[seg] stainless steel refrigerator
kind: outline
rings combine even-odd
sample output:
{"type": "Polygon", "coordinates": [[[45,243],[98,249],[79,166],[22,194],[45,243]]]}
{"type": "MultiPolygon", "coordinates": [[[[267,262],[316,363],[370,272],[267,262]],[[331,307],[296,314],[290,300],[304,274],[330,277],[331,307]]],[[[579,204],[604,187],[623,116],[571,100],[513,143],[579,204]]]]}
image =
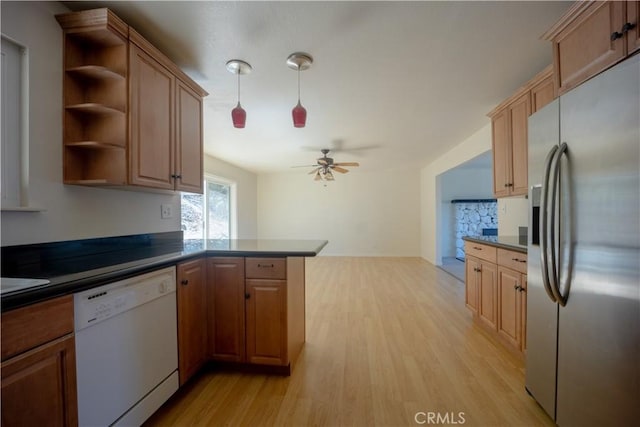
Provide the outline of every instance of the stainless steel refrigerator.
{"type": "Polygon", "coordinates": [[[639,425],[640,421],[640,55],[636,55],[563,95],[529,118],[529,218],[527,315],[526,388],[559,426],[614,426],[639,425]]]}

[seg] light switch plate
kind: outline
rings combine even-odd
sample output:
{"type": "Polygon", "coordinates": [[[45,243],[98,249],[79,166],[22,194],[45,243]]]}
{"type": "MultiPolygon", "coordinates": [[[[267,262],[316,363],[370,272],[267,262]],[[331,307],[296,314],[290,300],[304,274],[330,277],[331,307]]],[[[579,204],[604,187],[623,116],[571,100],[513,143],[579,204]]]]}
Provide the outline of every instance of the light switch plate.
{"type": "Polygon", "coordinates": [[[161,207],[161,218],[163,219],[167,219],[172,218],[172,205],[170,204],[162,204],[161,207]]]}

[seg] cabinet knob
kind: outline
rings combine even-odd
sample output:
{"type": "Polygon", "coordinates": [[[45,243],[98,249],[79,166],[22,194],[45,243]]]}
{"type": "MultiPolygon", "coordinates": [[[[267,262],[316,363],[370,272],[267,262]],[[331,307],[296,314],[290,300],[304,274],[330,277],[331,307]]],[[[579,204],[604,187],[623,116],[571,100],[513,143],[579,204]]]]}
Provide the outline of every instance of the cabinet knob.
{"type": "Polygon", "coordinates": [[[245,293],[245,299],[250,299],[250,293],[245,293]]]}
{"type": "Polygon", "coordinates": [[[482,250],[482,248],[480,247],[474,246],[473,249],[478,250],[482,250]]]}
{"type": "Polygon", "coordinates": [[[514,289],[517,291],[520,291],[522,289],[519,285],[515,284],[517,285],[514,285],[514,289]]]}
{"type": "Polygon", "coordinates": [[[173,174],[171,176],[172,179],[181,179],[181,175],[173,174]]]}
{"type": "Polygon", "coordinates": [[[188,283],[188,279],[184,279],[180,281],[181,285],[187,285],[188,283]]]}
{"type": "Polygon", "coordinates": [[[624,34],[616,31],[617,32],[613,32],[610,37],[611,41],[614,41],[618,39],[623,37],[624,34]]]}
{"type": "Polygon", "coordinates": [[[527,261],[526,259],[512,258],[512,261],[523,263],[526,263],[527,261]]]}
{"type": "Polygon", "coordinates": [[[258,264],[258,267],[261,268],[273,268],[274,266],[274,264],[258,264]]]}

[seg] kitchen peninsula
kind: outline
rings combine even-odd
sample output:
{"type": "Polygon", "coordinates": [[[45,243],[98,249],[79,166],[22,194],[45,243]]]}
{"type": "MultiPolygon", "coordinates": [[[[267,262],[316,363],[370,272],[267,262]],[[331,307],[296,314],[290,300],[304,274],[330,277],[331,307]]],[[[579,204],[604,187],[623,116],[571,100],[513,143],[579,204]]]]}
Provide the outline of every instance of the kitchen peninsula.
{"type": "Polygon", "coordinates": [[[39,415],[50,414],[70,425],[86,423],[97,415],[90,392],[132,395],[121,406],[104,415],[101,421],[124,419],[135,424],[141,423],[209,361],[229,367],[285,375],[289,375],[305,341],[305,257],[316,256],[328,242],[324,240],[183,240],[182,231],[2,247],[2,275],[18,280],[2,281],[2,382],[3,408],[17,408],[2,414],[12,420],[40,420],[39,415]],[[165,366],[162,371],[150,371],[148,383],[144,375],[124,376],[107,372],[115,362],[119,371],[136,370],[157,364],[165,366]],[[106,386],[93,380],[101,355],[112,355],[101,365],[107,379],[122,381],[106,386]],[[43,408],[37,413],[20,412],[18,402],[29,400],[38,395],[36,407],[43,408]],[[163,363],[150,361],[158,354],[163,363]],[[102,350],[98,347],[107,342],[113,343],[102,350]]]}

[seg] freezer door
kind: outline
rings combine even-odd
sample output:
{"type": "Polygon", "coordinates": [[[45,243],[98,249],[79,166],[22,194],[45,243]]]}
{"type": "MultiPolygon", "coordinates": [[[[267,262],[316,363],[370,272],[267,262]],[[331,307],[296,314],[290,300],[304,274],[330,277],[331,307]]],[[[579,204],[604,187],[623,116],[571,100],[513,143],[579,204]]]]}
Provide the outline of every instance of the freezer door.
{"type": "Polygon", "coordinates": [[[555,100],[531,116],[528,123],[529,187],[529,228],[527,286],[527,320],[526,389],[553,419],[555,415],[557,326],[558,306],[552,301],[545,290],[542,280],[539,242],[533,232],[539,228],[534,222],[538,220],[539,205],[545,161],[550,150],[559,142],[559,101],[555,100]]]}
{"type": "Polygon", "coordinates": [[[640,417],[640,120],[640,55],[624,62],[566,94],[561,98],[561,140],[569,146],[562,163],[564,184],[561,193],[561,224],[572,235],[562,242],[562,275],[571,281],[560,290],[569,297],[565,307],[559,308],[557,423],[561,426],[610,426],[636,425],[640,417]],[[575,261],[572,270],[566,261],[572,250],[575,261]]]}

